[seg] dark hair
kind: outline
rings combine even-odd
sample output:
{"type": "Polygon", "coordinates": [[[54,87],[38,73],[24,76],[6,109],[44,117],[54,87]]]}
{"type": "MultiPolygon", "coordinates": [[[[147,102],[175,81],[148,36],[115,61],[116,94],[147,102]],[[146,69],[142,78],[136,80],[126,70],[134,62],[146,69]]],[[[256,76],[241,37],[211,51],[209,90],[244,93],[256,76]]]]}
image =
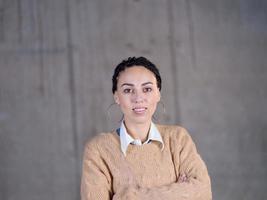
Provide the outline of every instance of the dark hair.
{"type": "Polygon", "coordinates": [[[161,77],[158,68],[150,61],[144,57],[130,57],[126,60],[124,60],[116,66],[112,79],[113,87],[112,85],[112,89],[113,95],[117,89],[117,85],[118,77],[121,71],[123,71],[127,68],[129,68],[135,66],[140,66],[144,67],[150,71],[155,75],[157,82],[157,86],[161,91],[161,77]]]}

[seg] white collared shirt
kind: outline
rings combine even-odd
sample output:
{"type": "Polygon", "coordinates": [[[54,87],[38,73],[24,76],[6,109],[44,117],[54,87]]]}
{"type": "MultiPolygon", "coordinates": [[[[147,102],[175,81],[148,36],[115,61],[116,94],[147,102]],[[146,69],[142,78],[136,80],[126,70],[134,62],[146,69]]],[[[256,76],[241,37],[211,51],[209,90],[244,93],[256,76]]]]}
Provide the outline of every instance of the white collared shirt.
{"type": "MultiPolygon", "coordinates": [[[[123,121],[122,122],[119,131],[120,140],[121,148],[121,149],[125,156],[126,156],[126,152],[129,145],[131,144],[138,145],[142,145],[142,143],[140,139],[135,139],[130,136],[127,132],[126,128],[123,121]]],[[[148,143],[152,140],[153,141],[157,141],[161,143],[161,150],[163,150],[164,146],[164,144],[160,133],[157,128],[153,122],[151,122],[151,126],[150,126],[148,138],[143,144],[147,144],[148,143]]]]}

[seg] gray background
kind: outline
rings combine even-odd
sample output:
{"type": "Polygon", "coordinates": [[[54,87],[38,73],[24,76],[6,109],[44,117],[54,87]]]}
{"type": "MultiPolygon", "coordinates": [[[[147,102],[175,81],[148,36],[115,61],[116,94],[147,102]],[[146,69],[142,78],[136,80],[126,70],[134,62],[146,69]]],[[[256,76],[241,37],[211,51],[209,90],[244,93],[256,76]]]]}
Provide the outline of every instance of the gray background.
{"type": "Polygon", "coordinates": [[[160,116],[158,123],[173,124],[180,124],[188,129],[208,167],[212,180],[213,199],[220,200],[230,199],[235,200],[267,199],[267,169],[267,105],[267,1],[259,0],[105,0],[0,0],[0,200],[59,200],[78,200],[83,147],[87,139],[100,132],[112,130],[117,127],[120,114],[116,108],[111,108],[112,118],[107,118],[107,108],[113,102],[111,90],[111,77],[115,65],[128,56],[146,56],[159,67],[163,80],[162,98],[167,111],[164,116],[160,107],[158,112],[160,116]]]}

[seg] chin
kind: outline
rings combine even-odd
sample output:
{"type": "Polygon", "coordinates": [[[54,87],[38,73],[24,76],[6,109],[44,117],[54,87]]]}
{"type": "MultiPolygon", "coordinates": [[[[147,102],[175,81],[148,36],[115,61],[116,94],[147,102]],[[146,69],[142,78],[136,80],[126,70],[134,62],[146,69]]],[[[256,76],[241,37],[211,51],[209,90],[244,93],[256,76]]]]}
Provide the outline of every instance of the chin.
{"type": "Polygon", "coordinates": [[[136,117],[132,120],[136,123],[139,124],[143,124],[151,121],[153,119],[150,117],[145,116],[143,117],[136,117]]]}

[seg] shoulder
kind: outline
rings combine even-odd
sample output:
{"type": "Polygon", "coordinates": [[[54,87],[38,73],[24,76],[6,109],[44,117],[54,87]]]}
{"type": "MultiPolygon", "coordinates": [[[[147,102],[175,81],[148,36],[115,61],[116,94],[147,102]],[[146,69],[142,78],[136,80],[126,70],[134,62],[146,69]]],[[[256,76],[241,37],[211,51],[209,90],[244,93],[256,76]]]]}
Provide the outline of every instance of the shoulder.
{"type": "Polygon", "coordinates": [[[119,144],[119,138],[115,131],[111,131],[113,132],[103,132],[96,135],[92,138],[87,141],[85,145],[85,151],[95,151],[93,152],[99,151],[97,152],[102,151],[108,149],[112,147],[120,145],[119,144]]]}
{"type": "Polygon", "coordinates": [[[180,152],[184,152],[186,156],[188,152],[194,153],[198,153],[197,152],[195,144],[187,130],[183,127],[176,125],[158,125],[159,132],[161,133],[163,139],[166,146],[169,147],[171,152],[175,154],[179,153],[180,152]]]}
{"type": "Polygon", "coordinates": [[[178,125],[164,125],[158,124],[156,125],[159,131],[163,137],[176,137],[180,138],[189,136],[189,134],[187,130],[183,127],[178,125]]]}
{"type": "Polygon", "coordinates": [[[181,148],[186,145],[194,145],[194,143],[190,135],[187,130],[183,127],[178,125],[157,125],[157,127],[163,139],[164,143],[170,145],[170,148],[175,147],[181,147],[181,148]]]}

